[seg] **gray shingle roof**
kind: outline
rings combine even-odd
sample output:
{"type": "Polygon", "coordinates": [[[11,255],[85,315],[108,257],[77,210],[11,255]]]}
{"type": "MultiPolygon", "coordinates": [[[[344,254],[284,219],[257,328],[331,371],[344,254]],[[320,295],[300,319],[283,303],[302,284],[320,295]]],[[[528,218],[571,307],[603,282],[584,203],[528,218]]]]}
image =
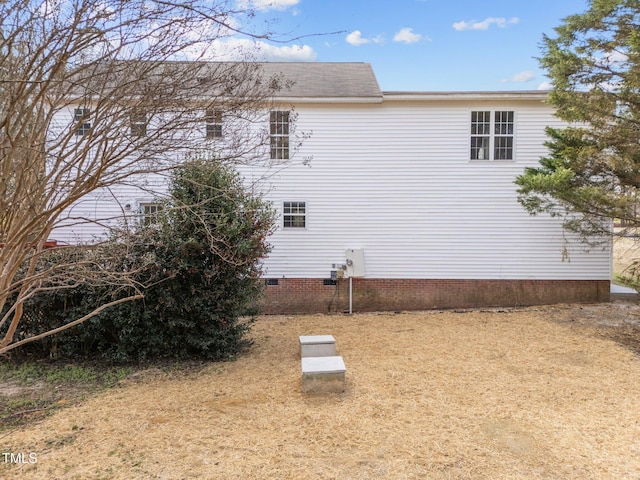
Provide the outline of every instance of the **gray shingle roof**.
{"type": "Polygon", "coordinates": [[[283,98],[337,99],[344,98],[359,99],[363,100],[367,99],[380,101],[383,96],[371,65],[367,63],[345,62],[336,63],[312,62],[266,62],[260,63],[265,77],[281,75],[285,85],[277,96],[283,98]]]}
{"type": "Polygon", "coordinates": [[[123,61],[110,64],[99,64],[79,71],[73,83],[83,87],[78,89],[78,95],[87,90],[104,94],[113,88],[120,96],[133,95],[148,84],[140,80],[147,78],[149,86],[165,84],[168,92],[184,95],[218,96],[223,95],[245,95],[260,94],[252,88],[259,88],[260,84],[270,86],[277,85],[274,95],[276,99],[295,99],[316,102],[337,102],[344,101],[367,102],[381,102],[382,93],[370,64],[353,62],[197,62],[175,61],[153,63],[123,61]]]}

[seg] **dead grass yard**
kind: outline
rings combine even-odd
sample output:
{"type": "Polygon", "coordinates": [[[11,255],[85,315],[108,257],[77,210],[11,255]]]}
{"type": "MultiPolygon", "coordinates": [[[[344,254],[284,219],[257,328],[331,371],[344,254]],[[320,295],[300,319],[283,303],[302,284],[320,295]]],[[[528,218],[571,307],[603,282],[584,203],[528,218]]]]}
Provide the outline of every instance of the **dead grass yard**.
{"type": "Polygon", "coordinates": [[[251,352],[234,362],[210,365],[202,372],[181,377],[153,371],[57,413],[36,424],[1,434],[1,452],[37,453],[37,464],[0,464],[0,479],[412,479],[640,479],[640,357],[605,336],[612,326],[638,323],[640,307],[623,305],[563,306],[503,311],[435,312],[342,316],[262,317],[253,331],[255,344],[251,352]],[[342,394],[310,396],[301,393],[297,335],[333,333],[347,367],[347,391],[342,394]]]}
{"type": "Polygon", "coordinates": [[[636,238],[622,237],[614,237],[613,260],[613,270],[614,274],[621,274],[628,268],[635,259],[640,259],[640,239],[636,238]]]}

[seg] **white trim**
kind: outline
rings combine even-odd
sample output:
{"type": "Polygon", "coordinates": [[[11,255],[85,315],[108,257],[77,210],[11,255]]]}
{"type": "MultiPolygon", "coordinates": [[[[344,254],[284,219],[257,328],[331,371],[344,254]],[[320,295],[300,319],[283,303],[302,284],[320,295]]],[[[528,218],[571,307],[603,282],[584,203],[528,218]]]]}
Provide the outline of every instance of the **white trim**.
{"type": "Polygon", "coordinates": [[[413,92],[391,91],[383,92],[383,100],[406,101],[415,101],[419,100],[423,101],[460,100],[526,100],[538,100],[543,101],[548,98],[549,92],[545,91],[532,90],[534,91],[481,91],[459,92],[413,92]]]}
{"type": "Polygon", "coordinates": [[[303,231],[308,229],[309,213],[309,208],[307,200],[282,200],[280,208],[281,214],[281,220],[280,225],[283,231],[303,231]],[[285,214],[284,209],[285,203],[291,203],[304,204],[304,215],[300,214],[286,214],[292,216],[304,216],[304,227],[288,226],[290,227],[284,226],[284,220],[285,214]]]}
{"type": "MultiPolygon", "coordinates": [[[[473,163],[512,163],[516,161],[517,127],[517,121],[518,113],[516,109],[506,109],[498,107],[484,107],[480,108],[468,109],[468,137],[467,142],[468,162],[473,163]],[[473,112],[485,112],[490,111],[489,140],[489,158],[483,159],[471,159],[471,141],[472,137],[471,128],[471,117],[473,112]],[[513,112],[513,125],[512,144],[512,158],[508,159],[495,159],[495,126],[496,120],[495,116],[496,112],[513,112]]],[[[510,136],[508,135],[496,135],[499,136],[510,136]]],[[[478,136],[487,136],[485,135],[475,135],[478,136]]]]}

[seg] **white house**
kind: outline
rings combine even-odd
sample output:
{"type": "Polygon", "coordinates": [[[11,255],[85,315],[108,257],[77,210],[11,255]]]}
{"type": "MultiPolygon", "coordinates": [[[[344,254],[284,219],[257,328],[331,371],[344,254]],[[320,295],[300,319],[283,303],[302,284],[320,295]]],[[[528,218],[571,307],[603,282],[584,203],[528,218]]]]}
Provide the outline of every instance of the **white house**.
{"type": "MultiPolygon", "coordinates": [[[[265,113],[265,128],[271,128],[271,149],[264,154],[279,160],[293,156],[294,141],[288,124],[294,114],[296,132],[307,134],[290,165],[266,176],[265,166],[245,166],[240,170],[248,180],[264,177],[264,193],[280,213],[279,226],[270,240],[274,248],[265,262],[266,282],[265,312],[271,313],[344,311],[352,301],[353,311],[426,309],[455,307],[506,306],[609,300],[611,252],[606,248],[588,250],[562,228],[561,220],[544,216],[530,217],[517,201],[515,177],[546,154],[544,127],[562,125],[545,102],[545,91],[491,92],[382,92],[368,63],[264,63],[265,73],[279,72],[292,83],[280,93],[271,112],[265,113]],[[351,299],[347,277],[351,277],[351,299]]],[[[148,185],[146,191],[97,192],[74,207],[86,218],[113,216],[153,208],[148,185]]],[[[72,242],[100,232],[84,226],[61,228],[52,235],[58,240],[72,242]]],[[[163,188],[161,183],[151,181],[151,190],[163,188]]],[[[224,133],[224,118],[215,122],[224,133]]]]}

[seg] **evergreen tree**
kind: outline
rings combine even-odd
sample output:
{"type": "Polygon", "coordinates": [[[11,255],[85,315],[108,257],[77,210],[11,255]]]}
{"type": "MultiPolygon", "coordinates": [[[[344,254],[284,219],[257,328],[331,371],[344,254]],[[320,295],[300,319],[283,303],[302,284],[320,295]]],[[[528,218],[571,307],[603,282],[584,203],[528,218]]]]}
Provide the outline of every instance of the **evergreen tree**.
{"type": "Polygon", "coordinates": [[[609,237],[611,219],[618,219],[633,227],[640,226],[638,211],[640,180],[640,0],[591,0],[587,12],[566,17],[556,31],[557,37],[544,37],[541,65],[545,68],[553,86],[548,101],[557,108],[557,116],[568,123],[568,128],[547,128],[549,154],[537,168],[528,168],[517,180],[520,203],[532,214],[544,212],[565,216],[567,228],[582,235],[585,240],[609,237]]]}

